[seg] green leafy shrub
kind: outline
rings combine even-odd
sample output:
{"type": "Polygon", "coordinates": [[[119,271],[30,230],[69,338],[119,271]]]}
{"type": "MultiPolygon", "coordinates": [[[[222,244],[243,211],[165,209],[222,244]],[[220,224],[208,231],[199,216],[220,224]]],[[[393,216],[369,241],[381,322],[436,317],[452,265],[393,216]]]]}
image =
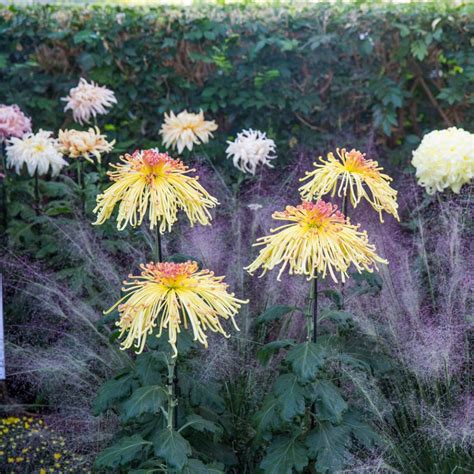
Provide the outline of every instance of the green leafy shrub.
{"type": "Polygon", "coordinates": [[[283,158],[283,150],[299,142],[311,145],[332,141],[335,132],[360,137],[374,133],[377,143],[391,146],[407,142],[413,144],[424,131],[454,125],[467,126],[473,119],[469,81],[474,73],[474,53],[471,47],[469,29],[471,7],[448,7],[434,4],[401,6],[339,7],[314,6],[296,9],[222,7],[181,10],[172,8],[126,9],[115,7],[62,8],[49,6],[21,8],[10,7],[0,14],[0,103],[17,103],[34,118],[34,128],[56,129],[70,124],[70,118],[64,119],[62,98],[82,75],[110,87],[116,92],[119,103],[108,116],[105,131],[117,139],[116,153],[159,142],[158,132],[164,111],[202,110],[216,118],[223,134],[215,144],[217,161],[222,161],[225,135],[234,135],[243,128],[251,127],[268,131],[272,138],[276,138],[283,158]]]}

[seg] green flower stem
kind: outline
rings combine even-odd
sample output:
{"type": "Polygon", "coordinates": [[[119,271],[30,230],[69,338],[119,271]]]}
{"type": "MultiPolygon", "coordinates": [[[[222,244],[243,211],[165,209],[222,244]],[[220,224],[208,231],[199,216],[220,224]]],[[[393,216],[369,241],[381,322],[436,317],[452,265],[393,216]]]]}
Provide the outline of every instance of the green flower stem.
{"type": "Polygon", "coordinates": [[[8,219],[8,207],[9,201],[8,182],[8,178],[6,162],[5,147],[3,141],[0,145],[0,153],[2,165],[3,178],[2,179],[2,191],[3,213],[3,224],[5,239],[7,235],[8,219]]]}
{"type": "Polygon", "coordinates": [[[348,212],[347,203],[347,196],[348,195],[344,194],[342,202],[341,212],[347,217],[348,217],[347,212],[348,212]]]}
{"type": "Polygon", "coordinates": [[[82,162],[80,158],[77,158],[76,166],[77,168],[77,184],[78,184],[82,208],[85,209],[85,201],[84,186],[83,173],[83,169],[82,162]]]}
{"type": "Polygon", "coordinates": [[[158,223],[155,229],[155,259],[158,263],[163,261],[162,250],[161,238],[160,227],[159,223],[158,223]]]}
{"type": "MultiPolygon", "coordinates": [[[[348,204],[347,194],[344,194],[342,202],[342,206],[341,211],[347,219],[349,217],[348,214],[348,207],[347,202],[348,204]]],[[[344,283],[342,281],[341,286],[341,309],[344,309],[345,307],[344,287],[344,283]]]]}
{"type": "Polygon", "coordinates": [[[170,357],[168,360],[168,385],[167,383],[168,402],[167,425],[168,429],[173,430],[176,426],[176,413],[175,409],[177,402],[175,395],[175,384],[176,380],[175,376],[176,358],[170,357]]]}
{"type": "Polygon", "coordinates": [[[36,214],[39,215],[40,211],[40,200],[39,181],[38,172],[36,169],[34,177],[34,189],[35,205],[36,203],[35,210],[36,214]]]}
{"type": "MultiPolygon", "coordinates": [[[[174,409],[177,404],[176,397],[178,393],[178,370],[176,362],[176,359],[172,359],[168,364],[168,427],[172,429],[178,425],[178,415],[177,410],[174,409]]],[[[162,262],[163,260],[162,245],[160,229],[160,224],[158,221],[155,231],[155,258],[156,262],[162,262]]]]}
{"type": "Polygon", "coordinates": [[[317,324],[318,302],[318,279],[317,274],[311,281],[310,303],[311,307],[312,325],[312,340],[315,344],[317,340],[318,330],[317,324]]]}

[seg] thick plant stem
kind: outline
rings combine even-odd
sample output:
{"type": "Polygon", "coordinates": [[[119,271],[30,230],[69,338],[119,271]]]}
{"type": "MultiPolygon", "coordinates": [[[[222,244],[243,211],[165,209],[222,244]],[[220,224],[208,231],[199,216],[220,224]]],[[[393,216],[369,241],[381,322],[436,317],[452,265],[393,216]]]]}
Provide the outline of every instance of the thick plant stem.
{"type": "Polygon", "coordinates": [[[4,144],[0,142],[0,154],[2,165],[3,178],[2,181],[2,192],[3,214],[3,224],[5,240],[7,235],[8,219],[8,206],[9,202],[8,185],[8,176],[7,171],[5,151],[4,144]]]}
{"type": "MultiPolygon", "coordinates": [[[[172,408],[170,412],[170,398],[168,404],[168,428],[171,422],[171,427],[177,427],[178,421],[178,413],[174,406],[178,405],[175,397],[178,395],[178,370],[176,362],[176,359],[172,359],[172,372],[170,376],[171,362],[168,366],[168,392],[172,397],[172,408]],[[170,415],[172,419],[170,422],[170,415]]],[[[155,231],[155,260],[160,263],[163,261],[162,244],[161,239],[160,226],[158,222],[155,231]]]]}
{"type": "MultiPolygon", "coordinates": [[[[347,194],[344,194],[342,202],[342,206],[341,211],[343,215],[347,218],[349,218],[348,211],[348,207],[347,205],[348,201],[347,194]]],[[[344,309],[345,305],[344,290],[344,284],[342,281],[341,286],[341,309],[344,309]]]]}
{"type": "Polygon", "coordinates": [[[78,157],[77,160],[76,164],[77,170],[77,183],[79,188],[80,198],[83,210],[84,210],[85,206],[84,184],[83,178],[82,163],[78,157]]]}
{"type": "Polygon", "coordinates": [[[161,262],[163,261],[162,250],[161,238],[160,227],[159,223],[158,223],[155,229],[155,258],[157,262],[161,262]]]}
{"type": "Polygon", "coordinates": [[[347,196],[346,193],[343,197],[341,210],[342,214],[343,214],[347,217],[348,217],[347,200],[347,196]]]}
{"type": "Polygon", "coordinates": [[[318,330],[317,322],[318,304],[318,279],[317,275],[312,279],[311,286],[311,297],[310,295],[311,303],[312,327],[312,340],[315,344],[317,342],[318,330]]]}
{"type": "Polygon", "coordinates": [[[34,192],[36,207],[36,214],[39,214],[40,203],[40,199],[39,182],[38,172],[36,169],[34,177],[34,192]]]}
{"type": "Polygon", "coordinates": [[[176,428],[176,414],[175,407],[177,403],[175,397],[175,373],[176,359],[172,357],[168,361],[168,381],[167,385],[168,401],[167,426],[170,431],[176,428]]]}
{"type": "MultiPolygon", "coordinates": [[[[308,329],[308,341],[311,339],[313,343],[317,343],[318,329],[317,323],[318,305],[318,277],[317,275],[311,280],[310,287],[310,310],[308,313],[307,325],[308,329]]],[[[315,427],[315,420],[314,415],[316,411],[316,406],[314,402],[311,407],[310,422],[311,429],[315,427]]]]}

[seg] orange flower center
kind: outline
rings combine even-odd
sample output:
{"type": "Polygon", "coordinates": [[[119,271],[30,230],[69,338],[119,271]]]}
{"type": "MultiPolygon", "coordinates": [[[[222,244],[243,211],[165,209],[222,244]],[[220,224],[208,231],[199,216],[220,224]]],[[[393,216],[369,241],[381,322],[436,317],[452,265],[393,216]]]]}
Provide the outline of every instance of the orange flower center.
{"type": "Polygon", "coordinates": [[[131,163],[133,169],[141,173],[146,177],[148,182],[152,182],[154,178],[158,178],[164,176],[173,170],[186,170],[186,167],[181,160],[171,158],[168,153],[162,153],[152,149],[141,151],[137,150],[131,155],[126,155],[127,160],[131,163]]]}
{"type": "Polygon", "coordinates": [[[141,274],[152,276],[156,282],[161,284],[169,288],[176,288],[182,286],[185,281],[194,273],[198,270],[198,264],[192,261],[188,261],[184,263],[174,263],[170,262],[156,263],[150,263],[145,265],[145,271],[141,274]]]}
{"type": "Polygon", "coordinates": [[[308,229],[324,230],[329,225],[340,224],[345,222],[345,218],[343,214],[337,210],[337,206],[327,202],[320,200],[318,202],[302,201],[302,204],[295,207],[289,205],[284,212],[278,212],[274,213],[274,217],[285,218],[299,222],[303,226],[308,229]]]}
{"type": "Polygon", "coordinates": [[[357,150],[353,149],[348,152],[344,149],[341,149],[340,155],[343,159],[344,167],[347,172],[354,173],[363,173],[375,167],[377,165],[371,160],[367,160],[364,154],[357,150]]]}
{"type": "Polygon", "coordinates": [[[303,201],[302,205],[301,205],[296,208],[303,210],[305,215],[302,222],[310,228],[315,228],[320,229],[324,228],[331,223],[344,223],[345,219],[343,214],[337,210],[337,206],[320,200],[316,203],[307,201],[303,201]]]}

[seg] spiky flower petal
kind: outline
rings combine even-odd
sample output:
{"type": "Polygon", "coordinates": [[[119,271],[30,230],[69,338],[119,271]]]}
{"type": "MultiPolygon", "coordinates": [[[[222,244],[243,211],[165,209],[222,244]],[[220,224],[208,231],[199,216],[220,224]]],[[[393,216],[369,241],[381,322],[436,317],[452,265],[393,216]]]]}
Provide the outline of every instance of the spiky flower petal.
{"type": "Polygon", "coordinates": [[[337,150],[337,157],[332,153],[328,153],[326,162],[321,156],[318,162],[313,163],[316,169],[310,172],[306,172],[306,176],[299,181],[309,181],[299,188],[303,199],[319,199],[330,192],[332,198],[336,193],[340,197],[347,196],[355,208],[362,199],[366,199],[379,214],[381,222],[383,222],[382,211],[392,214],[398,221],[397,191],[390,186],[392,179],[387,175],[380,172],[384,169],[378,166],[378,162],[365,158],[365,154],[353,149],[348,152],[345,148],[337,150]]]}
{"type": "Polygon", "coordinates": [[[277,158],[275,154],[276,148],[275,142],[271,139],[267,138],[264,132],[249,129],[237,134],[237,139],[233,142],[227,140],[228,146],[226,150],[227,158],[232,158],[234,166],[241,170],[242,172],[254,175],[259,164],[266,165],[273,168],[270,160],[277,158]]]}
{"type": "Polygon", "coordinates": [[[433,194],[437,191],[441,192],[448,188],[458,194],[462,186],[470,182],[474,175],[474,135],[460,128],[452,127],[445,130],[433,131],[424,136],[422,141],[413,154],[412,164],[416,169],[416,176],[420,185],[426,188],[428,194],[433,194]]]}
{"type": "Polygon", "coordinates": [[[70,90],[69,95],[61,100],[67,102],[64,111],[72,110],[74,120],[82,125],[90,122],[91,118],[101,114],[107,114],[110,107],[118,102],[113,91],[103,86],[98,85],[92,81],[89,83],[83,78],[81,78],[78,85],[70,90]]]}
{"type": "Polygon", "coordinates": [[[94,211],[97,215],[96,224],[103,224],[111,215],[116,204],[120,202],[117,219],[117,229],[122,230],[129,224],[134,227],[141,224],[147,213],[151,230],[160,222],[160,232],[170,231],[172,226],[176,222],[178,210],[184,210],[191,224],[198,222],[203,225],[209,224],[211,217],[209,209],[217,205],[218,201],[207,192],[200,184],[197,177],[187,176],[195,169],[190,169],[179,160],[171,158],[167,153],[162,153],[155,149],[149,149],[127,154],[121,157],[121,163],[110,165],[115,170],[107,172],[114,183],[101,194],[97,196],[97,205],[94,211]]]}
{"type": "Polygon", "coordinates": [[[26,165],[29,175],[34,176],[36,172],[40,175],[45,175],[50,168],[52,176],[58,175],[60,171],[67,163],[63,158],[60,152],[57,140],[52,137],[52,132],[40,130],[36,134],[30,133],[20,138],[14,137],[7,141],[6,153],[7,155],[7,164],[10,168],[14,167],[17,174],[21,174],[21,169],[26,165]]]}
{"type": "Polygon", "coordinates": [[[208,348],[206,330],[219,333],[228,338],[220,319],[231,320],[235,330],[239,330],[234,319],[242,304],[249,302],[235,298],[233,293],[226,292],[228,285],[223,282],[224,277],[217,277],[209,270],[199,270],[196,262],[189,261],[185,263],[151,263],[141,266],[141,274],[137,276],[129,275],[129,281],[125,281],[122,291],[126,293],[107,313],[118,307],[121,319],[117,324],[121,330],[120,336],[127,334],[122,344],[123,349],[134,347],[138,353],[142,352],[148,336],[158,327],[157,337],[161,337],[164,330],[168,330],[168,339],[173,351],[173,356],[177,356],[177,335],[184,329],[192,328],[194,339],[208,348]]]}
{"type": "Polygon", "coordinates": [[[289,221],[289,223],[270,231],[274,234],[259,238],[254,246],[264,246],[257,258],[245,269],[252,274],[261,267],[262,271],[261,276],[278,265],[282,264],[278,277],[289,267],[289,273],[307,275],[309,280],[320,274],[324,278],[328,272],[333,280],[337,282],[336,273],[340,273],[343,283],[347,277],[347,271],[352,263],[358,272],[365,270],[371,272],[376,263],[388,263],[375,253],[375,247],[368,242],[367,233],[358,230],[360,226],[350,224],[350,220],[337,210],[337,206],[320,200],[316,203],[305,201],[296,207],[287,206],[285,212],[275,212],[272,217],[276,220],[289,221]]]}
{"type": "Polygon", "coordinates": [[[63,154],[72,158],[77,158],[82,157],[93,164],[93,157],[95,157],[98,163],[100,163],[102,154],[111,152],[115,143],[115,140],[109,142],[106,140],[106,136],[101,134],[99,128],[95,127],[96,128],[89,128],[88,131],[81,131],[72,129],[68,130],[60,130],[58,136],[60,150],[63,154]]]}
{"type": "Polygon", "coordinates": [[[195,144],[208,143],[210,137],[213,137],[212,132],[218,129],[216,121],[205,121],[202,109],[199,114],[189,113],[186,110],[176,115],[171,111],[169,115],[165,113],[165,121],[160,130],[160,134],[162,135],[164,144],[166,148],[171,147],[181,153],[186,147],[190,152],[195,144]]]}

